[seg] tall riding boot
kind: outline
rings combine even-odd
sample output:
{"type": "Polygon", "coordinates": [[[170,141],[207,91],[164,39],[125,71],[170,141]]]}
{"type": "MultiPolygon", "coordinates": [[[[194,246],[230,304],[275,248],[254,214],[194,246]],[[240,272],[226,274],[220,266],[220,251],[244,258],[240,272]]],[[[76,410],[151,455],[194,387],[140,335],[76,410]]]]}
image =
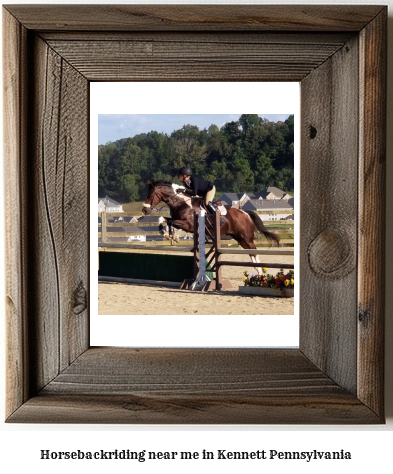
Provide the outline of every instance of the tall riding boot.
{"type": "MultiPolygon", "coordinates": [[[[207,205],[207,209],[211,211],[214,214],[217,210],[219,213],[217,206],[211,202],[210,201],[207,205]]],[[[224,222],[222,218],[220,214],[220,225],[221,227],[224,223],[224,222]]]]}
{"type": "Polygon", "coordinates": [[[213,214],[217,211],[217,210],[214,204],[210,201],[211,202],[207,203],[207,206],[206,206],[209,211],[213,214]]]}

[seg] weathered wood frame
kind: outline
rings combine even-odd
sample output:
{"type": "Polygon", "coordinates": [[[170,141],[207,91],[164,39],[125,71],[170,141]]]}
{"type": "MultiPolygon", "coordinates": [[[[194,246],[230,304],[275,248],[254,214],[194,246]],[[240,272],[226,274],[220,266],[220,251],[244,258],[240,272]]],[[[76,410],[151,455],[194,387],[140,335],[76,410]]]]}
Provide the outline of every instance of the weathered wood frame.
{"type": "Polygon", "coordinates": [[[7,422],[44,423],[383,423],[384,284],[375,276],[384,274],[386,39],[387,7],[372,6],[206,6],[101,6],[56,5],[27,6],[11,5],[3,9],[4,39],[4,92],[7,272],[7,422]],[[89,273],[89,198],[89,82],[97,80],[118,81],[301,81],[301,258],[300,348],[292,350],[238,349],[131,349],[90,347],[88,303],[89,273]]]}

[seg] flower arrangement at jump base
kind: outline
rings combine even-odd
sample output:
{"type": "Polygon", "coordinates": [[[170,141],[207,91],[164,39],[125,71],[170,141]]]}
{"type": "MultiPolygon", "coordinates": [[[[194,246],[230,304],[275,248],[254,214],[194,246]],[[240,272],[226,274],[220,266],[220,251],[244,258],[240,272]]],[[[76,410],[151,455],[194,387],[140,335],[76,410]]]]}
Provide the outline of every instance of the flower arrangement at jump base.
{"type": "Polygon", "coordinates": [[[263,275],[249,275],[246,270],[242,273],[246,276],[244,276],[244,286],[257,287],[261,287],[268,288],[274,290],[280,290],[283,296],[285,296],[287,292],[286,290],[294,290],[294,271],[290,270],[285,274],[283,268],[279,270],[276,275],[272,275],[267,273],[267,268],[262,268],[263,275]]]}

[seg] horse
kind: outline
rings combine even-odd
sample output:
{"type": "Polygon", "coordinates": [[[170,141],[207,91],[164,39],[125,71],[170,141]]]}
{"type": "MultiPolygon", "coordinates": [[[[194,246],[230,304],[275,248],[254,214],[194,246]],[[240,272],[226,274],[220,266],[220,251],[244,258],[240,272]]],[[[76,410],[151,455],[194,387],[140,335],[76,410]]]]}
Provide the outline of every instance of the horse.
{"type": "MultiPolygon", "coordinates": [[[[154,207],[160,202],[165,202],[170,209],[171,218],[165,218],[169,228],[169,234],[170,238],[174,239],[174,233],[173,228],[182,230],[190,233],[194,233],[194,212],[201,209],[202,197],[191,197],[177,192],[178,188],[186,189],[170,182],[159,180],[148,184],[148,193],[147,198],[143,206],[142,211],[145,215],[149,215],[154,207]]],[[[227,211],[225,215],[221,215],[223,223],[220,227],[220,235],[229,235],[235,240],[245,249],[256,249],[254,242],[254,233],[257,232],[263,234],[269,243],[279,245],[279,237],[265,227],[262,221],[256,212],[251,210],[240,210],[229,206],[225,206],[227,211]]],[[[260,263],[258,255],[250,255],[252,263],[260,263]]],[[[262,274],[261,267],[256,267],[258,274],[262,274]]]]}

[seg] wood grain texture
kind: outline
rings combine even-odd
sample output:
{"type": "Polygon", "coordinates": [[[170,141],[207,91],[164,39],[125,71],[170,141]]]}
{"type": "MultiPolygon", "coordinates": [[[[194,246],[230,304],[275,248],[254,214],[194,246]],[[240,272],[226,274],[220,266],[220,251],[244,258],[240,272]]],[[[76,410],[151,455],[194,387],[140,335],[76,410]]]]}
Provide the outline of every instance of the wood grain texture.
{"type": "Polygon", "coordinates": [[[353,396],[345,395],[338,396],[331,392],[326,392],[319,397],[314,395],[312,399],[308,396],[300,396],[289,399],[273,397],[246,396],[240,392],[232,397],[227,395],[206,396],[188,395],[151,395],[147,396],[119,395],[49,395],[33,397],[24,405],[7,421],[15,423],[79,423],[102,424],[256,424],[277,424],[288,423],[300,425],[305,424],[375,424],[381,421],[353,396]]]}
{"type": "Polygon", "coordinates": [[[250,45],[267,43],[274,44],[308,44],[335,45],[338,47],[355,35],[357,37],[358,32],[345,32],[341,31],[335,32],[309,32],[305,33],[301,31],[295,32],[285,32],[285,35],[279,32],[225,31],[220,32],[216,31],[199,31],[195,32],[191,31],[121,31],[117,30],[111,31],[101,31],[51,30],[47,31],[40,31],[39,35],[45,42],[50,43],[57,41],[72,41],[75,45],[79,41],[87,42],[88,41],[105,42],[109,41],[128,42],[159,42],[171,43],[170,42],[199,44],[203,48],[207,44],[211,43],[234,44],[250,44],[250,45]]]}
{"type": "Polygon", "coordinates": [[[356,281],[357,241],[358,144],[358,49],[356,41],[349,41],[343,48],[316,70],[301,83],[302,111],[301,217],[308,224],[301,229],[300,257],[303,318],[300,325],[300,345],[305,354],[323,371],[352,393],[356,394],[356,330],[357,285],[356,281]],[[324,91],[323,95],[315,91],[324,91]]]}
{"type": "Polygon", "coordinates": [[[128,30],[135,31],[262,31],[358,31],[365,27],[369,21],[381,11],[381,6],[357,6],[315,5],[267,5],[262,7],[258,5],[205,5],[201,6],[185,5],[176,5],[176,9],[167,5],[101,5],[97,8],[84,5],[51,5],[51,9],[43,5],[6,5],[5,7],[13,14],[28,28],[38,31],[53,30],[96,30],[114,31],[128,30]]]}
{"type": "Polygon", "coordinates": [[[285,418],[294,423],[358,423],[360,418],[363,423],[376,423],[377,417],[369,411],[352,395],[338,386],[314,366],[299,350],[205,349],[126,349],[92,348],[85,353],[42,391],[40,395],[29,400],[9,421],[18,422],[51,423],[55,422],[66,423],[207,423],[211,424],[238,423],[278,423],[285,418]]]}
{"type": "Polygon", "coordinates": [[[361,126],[359,174],[359,207],[358,306],[358,374],[359,398],[372,409],[379,413],[383,406],[384,350],[383,341],[384,335],[385,280],[378,275],[385,275],[385,229],[386,159],[386,81],[379,78],[386,78],[387,44],[386,29],[382,28],[387,22],[387,11],[383,10],[375,21],[362,31],[360,39],[361,56],[360,73],[360,122],[361,126]],[[373,274],[377,278],[370,278],[373,274]]]}
{"type": "Polygon", "coordinates": [[[70,41],[53,39],[48,42],[62,57],[89,80],[145,81],[154,80],[177,81],[201,77],[205,81],[219,81],[248,80],[271,81],[292,80],[299,81],[342,47],[346,35],[332,43],[313,40],[314,35],[295,39],[293,35],[287,42],[279,42],[268,35],[259,35],[259,40],[250,41],[248,37],[243,35],[225,39],[210,34],[210,41],[196,42],[193,34],[178,40],[178,34],[167,34],[163,39],[139,40],[128,35],[128,39],[118,40],[111,40],[109,35],[105,41],[87,40],[70,41]]]}
{"type": "Polygon", "coordinates": [[[37,389],[41,389],[88,346],[88,313],[87,309],[88,269],[87,253],[89,212],[88,199],[88,137],[85,132],[88,122],[88,90],[86,80],[36,36],[31,50],[34,55],[34,85],[30,99],[30,110],[32,127],[29,158],[29,200],[32,204],[30,211],[30,244],[31,261],[29,275],[29,288],[31,307],[35,315],[32,330],[35,334],[35,349],[36,363],[31,377],[37,389]],[[79,107],[74,107],[76,101],[79,107]]]}
{"type": "Polygon", "coordinates": [[[26,222],[26,209],[24,208],[27,173],[26,164],[23,158],[26,151],[25,130],[22,126],[23,117],[26,113],[26,92],[23,85],[26,80],[26,57],[23,52],[26,51],[27,37],[26,30],[7,12],[3,13],[3,56],[4,102],[3,114],[4,120],[4,136],[3,152],[5,157],[4,164],[4,174],[9,185],[5,187],[4,199],[7,206],[5,210],[5,240],[7,251],[5,256],[6,278],[5,296],[6,300],[7,358],[7,379],[6,412],[11,413],[27,400],[29,395],[29,367],[27,355],[27,316],[26,273],[25,268],[27,263],[26,244],[27,227],[26,222]]]}
{"type": "Polygon", "coordinates": [[[7,416],[9,422],[168,423],[383,423],[383,285],[376,285],[373,273],[382,271],[383,253],[384,148],[385,70],[386,7],[281,7],[247,6],[207,8],[110,6],[12,6],[5,13],[5,135],[7,197],[13,204],[6,218],[8,298],[7,318],[8,328],[7,416]],[[175,63],[183,57],[176,80],[265,80],[271,73],[287,82],[301,77],[302,105],[300,350],[148,350],[88,348],[88,232],[89,212],[88,87],[90,79],[172,80],[175,63]],[[218,45],[217,55],[210,43],[218,45]]]}

